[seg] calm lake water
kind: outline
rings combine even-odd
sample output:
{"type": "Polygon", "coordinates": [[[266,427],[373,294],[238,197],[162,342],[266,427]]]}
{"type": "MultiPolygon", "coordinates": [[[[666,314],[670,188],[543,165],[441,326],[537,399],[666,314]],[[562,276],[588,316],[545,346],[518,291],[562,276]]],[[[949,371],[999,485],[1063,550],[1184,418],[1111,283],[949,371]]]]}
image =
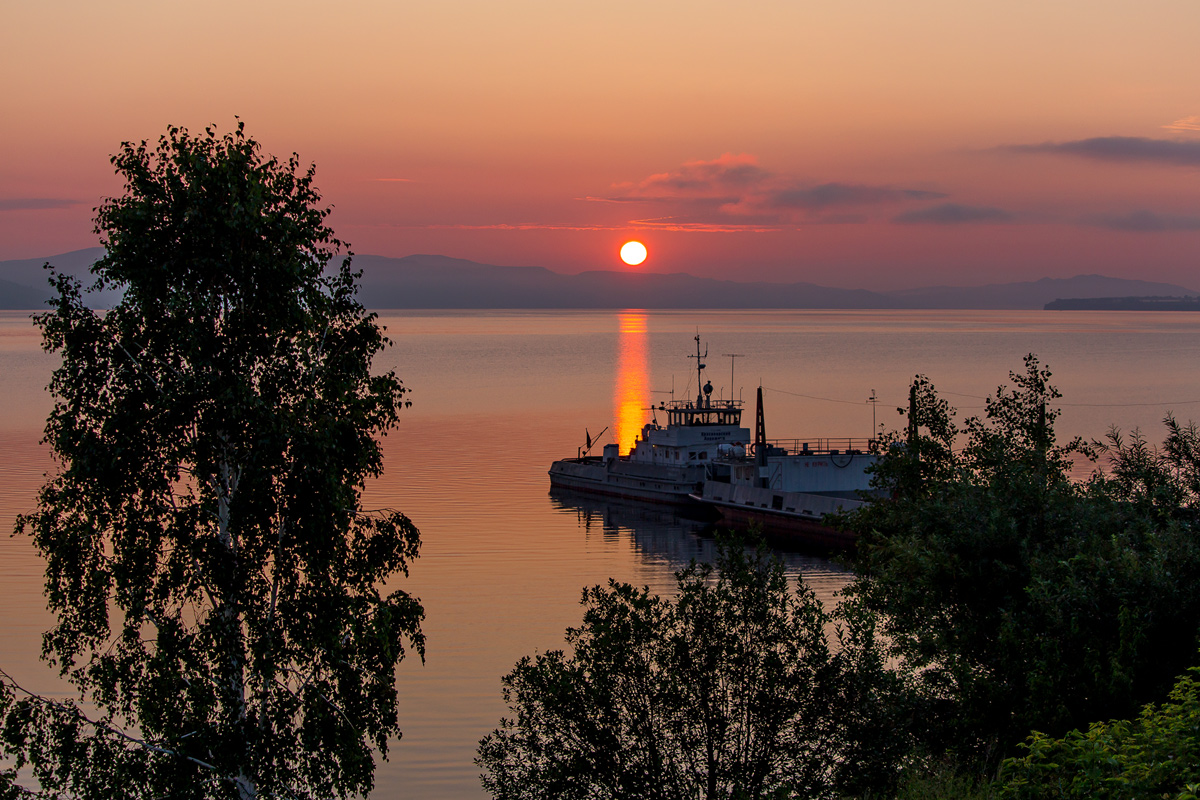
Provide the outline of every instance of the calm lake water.
{"type": "MultiPolygon", "coordinates": [[[[674,571],[693,558],[712,558],[713,545],[696,524],[645,508],[550,498],[546,470],[553,459],[577,453],[587,430],[628,448],[649,404],[696,392],[691,360],[697,329],[708,346],[708,375],[720,396],[753,398],[755,386],[764,385],[770,438],[867,437],[873,417],[893,428],[913,374],[925,373],[964,416],[976,412],[1029,351],[1049,365],[1063,396],[1059,435],[1101,438],[1111,425],[1141,429],[1156,442],[1168,410],[1184,420],[1200,416],[1200,316],[1185,313],[1015,312],[609,311],[386,312],[381,316],[395,342],[378,364],[396,370],[413,392],[399,428],[386,439],[387,474],[367,491],[367,506],[401,508],[422,530],[422,554],[402,586],[421,598],[426,608],[427,661],[407,660],[399,669],[403,739],[378,771],[376,797],[455,798],[482,796],[472,759],[476,744],[504,714],[499,680],[522,655],[560,647],[565,627],[579,623],[581,588],[614,578],[671,592],[674,571]]],[[[11,531],[15,515],[28,510],[51,460],[37,442],[51,402],[43,390],[56,361],[44,353],[26,313],[0,311],[0,374],[4,391],[0,427],[0,531],[11,531]]],[[[51,623],[41,595],[42,565],[25,540],[0,536],[0,666],[32,689],[54,693],[59,686],[38,659],[41,632],[51,623]]],[[[821,558],[788,552],[787,566],[831,602],[848,576],[839,566],[821,558]]]]}

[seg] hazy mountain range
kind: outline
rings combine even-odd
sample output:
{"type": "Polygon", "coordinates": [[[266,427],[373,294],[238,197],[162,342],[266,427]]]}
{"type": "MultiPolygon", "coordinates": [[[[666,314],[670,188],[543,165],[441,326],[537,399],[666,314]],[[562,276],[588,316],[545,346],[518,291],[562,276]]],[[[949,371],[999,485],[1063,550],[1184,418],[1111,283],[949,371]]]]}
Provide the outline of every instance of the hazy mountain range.
{"type": "MultiPolygon", "coordinates": [[[[1198,295],[1196,290],[1170,284],[1092,275],[968,287],[938,286],[887,292],[831,288],[803,282],[789,283],[747,282],[696,277],[683,273],[666,274],[608,271],[592,271],[569,276],[540,267],[495,266],[437,255],[414,255],[401,258],[361,255],[354,257],[354,267],[363,271],[360,299],[370,308],[797,308],[828,309],[1038,309],[1058,298],[1083,298],[1198,295]]],[[[98,247],[46,258],[0,261],[0,309],[40,309],[51,293],[42,266],[47,261],[63,272],[79,276],[87,284],[87,268],[103,253],[98,247]]],[[[94,297],[90,305],[106,308],[117,296],[110,292],[94,297]]]]}

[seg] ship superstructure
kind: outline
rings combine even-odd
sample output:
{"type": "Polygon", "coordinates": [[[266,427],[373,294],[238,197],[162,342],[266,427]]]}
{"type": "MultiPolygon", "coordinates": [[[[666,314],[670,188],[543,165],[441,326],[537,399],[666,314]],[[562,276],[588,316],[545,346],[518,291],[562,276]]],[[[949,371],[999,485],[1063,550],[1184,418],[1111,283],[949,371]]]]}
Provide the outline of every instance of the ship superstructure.
{"type": "Polygon", "coordinates": [[[700,337],[697,333],[695,340],[697,393],[694,399],[664,402],[646,409],[652,415],[628,454],[622,456],[616,443],[606,444],[600,457],[586,455],[554,462],[549,471],[552,486],[600,494],[687,505],[696,502],[688,496],[699,491],[705,481],[713,475],[714,463],[732,456],[745,456],[751,438],[749,430],[741,426],[742,403],[736,400],[714,399],[712,383],[704,379],[706,348],[702,353],[700,337]],[[665,417],[665,425],[659,422],[660,415],[665,417]]]}

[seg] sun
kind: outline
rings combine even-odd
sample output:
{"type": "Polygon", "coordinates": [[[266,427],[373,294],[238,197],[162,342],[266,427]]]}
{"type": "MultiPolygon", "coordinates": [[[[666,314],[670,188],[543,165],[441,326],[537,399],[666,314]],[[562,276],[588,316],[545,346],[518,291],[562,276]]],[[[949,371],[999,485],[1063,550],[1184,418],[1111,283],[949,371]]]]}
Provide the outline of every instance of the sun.
{"type": "Polygon", "coordinates": [[[620,252],[620,257],[627,265],[634,266],[641,264],[647,257],[647,248],[641,243],[637,241],[629,241],[622,246],[620,252]]]}

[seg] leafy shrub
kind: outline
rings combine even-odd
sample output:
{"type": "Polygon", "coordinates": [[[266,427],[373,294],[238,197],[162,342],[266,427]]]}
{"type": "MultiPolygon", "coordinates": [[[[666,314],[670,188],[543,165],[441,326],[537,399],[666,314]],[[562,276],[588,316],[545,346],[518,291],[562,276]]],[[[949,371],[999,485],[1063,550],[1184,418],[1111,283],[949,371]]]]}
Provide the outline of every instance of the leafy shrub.
{"type": "Polygon", "coordinates": [[[894,675],[886,671],[871,629],[853,607],[844,610],[838,650],[831,647],[825,631],[832,618],[803,583],[792,590],[779,562],[723,542],[716,566],[694,564],[677,574],[679,594],[673,601],[618,582],[585,590],[583,625],[566,632],[571,652],[553,651],[522,659],[504,680],[504,697],[514,715],[480,743],[478,763],[485,771],[482,784],[497,798],[703,798],[831,797],[835,790],[890,783],[904,742],[890,723],[900,688],[894,675]]]}
{"type": "Polygon", "coordinates": [[[1174,687],[1167,702],[1160,705],[1147,705],[1136,719],[1093,723],[1086,731],[1073,730],[1060,740],[1035,732],[1023,746],[1028,753],[1023,757],[1008,759],[1003,766],[999,797],[1020,800],[1051,797],[1064,798],[1109,798],[1125,800],[1197,800],[1200,787],[1200,669],[1192,668],[1174,687]]]}

